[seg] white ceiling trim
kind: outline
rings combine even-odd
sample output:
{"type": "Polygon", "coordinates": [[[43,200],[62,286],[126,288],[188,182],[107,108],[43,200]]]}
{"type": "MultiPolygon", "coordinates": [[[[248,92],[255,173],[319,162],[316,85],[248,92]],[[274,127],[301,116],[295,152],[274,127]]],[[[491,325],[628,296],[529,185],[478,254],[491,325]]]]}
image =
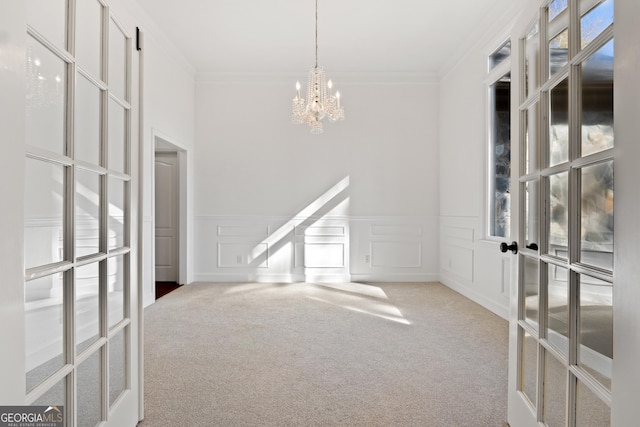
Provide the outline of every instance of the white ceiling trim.
{"type": "MultiPolygon", "coordinates": [[[[343,84],[355,85],[362,84],[439,84],[439,79],[437,73],[433,72],[334,72],[326,69],[328,77],[332,79],[338,87],[343,84]]],[[[260,72],[235,72],[231,73],[221,72],[214,72],[196,73],[195,80],[197,84],[231,84],[235,83],[248,84],[281,84],[294,85],[297,80],[303,83],[306,81],[308,70],[300,70],[300,72],[276,73],[260,72]]]]}

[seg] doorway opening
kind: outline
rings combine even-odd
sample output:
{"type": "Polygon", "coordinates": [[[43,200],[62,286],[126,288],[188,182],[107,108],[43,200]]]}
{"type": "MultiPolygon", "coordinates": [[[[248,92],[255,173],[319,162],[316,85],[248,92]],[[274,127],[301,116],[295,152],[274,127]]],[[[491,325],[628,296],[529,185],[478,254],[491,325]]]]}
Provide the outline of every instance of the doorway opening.
{"type": "Polygon", "coordinates": [[[154,186],[154,273],[155,279],[154,296],[155,300],[177,289],[186,282],[186,194],[186,151],[180,147],[164,138],[156,135],[153,140],[155,145],[153,166],[154,186]]]}

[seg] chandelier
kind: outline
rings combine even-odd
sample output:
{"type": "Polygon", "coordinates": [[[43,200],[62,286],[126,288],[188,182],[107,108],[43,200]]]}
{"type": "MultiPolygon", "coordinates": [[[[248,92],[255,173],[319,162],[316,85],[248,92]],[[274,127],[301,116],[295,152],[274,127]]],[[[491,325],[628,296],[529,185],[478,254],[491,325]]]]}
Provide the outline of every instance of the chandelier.
{"type": "Polygon", "coordinates": [[[307,87],[307,101],[299,95],[301,87],[300,82],[296,82],[296,95],[293,100],[292,105],[292,122],[295,124],[301,124],[306,123],[311,129],[311,133],[315,134],[319,134],[323,132],[322,120],[327,116],[331,122],[344,120],[344,109],[340,104],[340,94],[338,90],[333,95],[332,86],[332,81],[326,79],[326,74],[323,68],[318,66],[318,0],[316,0],[315,29],[315,66],[309,71],[307,87]]]}

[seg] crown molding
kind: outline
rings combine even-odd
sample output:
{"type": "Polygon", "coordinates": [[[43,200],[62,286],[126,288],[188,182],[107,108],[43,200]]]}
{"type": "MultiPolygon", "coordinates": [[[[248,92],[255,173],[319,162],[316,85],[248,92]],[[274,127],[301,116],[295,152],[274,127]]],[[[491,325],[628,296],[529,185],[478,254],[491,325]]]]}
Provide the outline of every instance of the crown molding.
{"type": "MultiPolygon", "coordinates": [[[[381,84],[439,84],[438,74],[435,72],[351,72],[329,71],[328,74],[330,78],[340,85],[381,84]]],[[[304,81],[306,78],[306,71],[298,72],[263,72],[203,72],[195,74],[195,84],[276,84],[291,85],[296,81],[304,81]]]]}

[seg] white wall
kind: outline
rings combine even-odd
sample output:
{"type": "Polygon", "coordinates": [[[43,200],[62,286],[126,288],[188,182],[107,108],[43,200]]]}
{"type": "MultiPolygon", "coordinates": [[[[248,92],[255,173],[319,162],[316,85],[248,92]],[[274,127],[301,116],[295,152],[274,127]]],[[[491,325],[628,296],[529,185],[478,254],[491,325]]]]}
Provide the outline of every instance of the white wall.
{"type": "Polygon", "coordinates": [[[506,319],[508,315],[509,277],[510,265],[509,257],[501,254],[498,247],[500,241],[487,238],[486,216],[487,112],[488,99],[487,78],[487,56],[509,36],[509,28],[517,15],[516,6],[495,19],[488,32],[468,46],[467,52],[443,74],[440,83],[439,125],[440,133],[440,281],[506,319]]]}
{"type": "Polygon", "coordinates": [[[364,84],[329,72],[342,94],[347,120],[339,123],[325,123],[323,135],[311,135],[306,125],[291,125],[291,104],[296,79],[305,80],[306,70],[288,80],[263,76],[237,76],[232,79],[208,76],[196,85],[195,227],[195,279],[200,280],[438,280],[438,156],[437,87],[424,76],[383,76],[364,84]]]}
{"type": "MultiPolygon", "coordinates": [[[[187,161],[187,215],[191,215],[193,203],[192,192],[193,179],[191,166],[193,162],[195,102],[194,93],[194,70],[182,55],[164,35],[163,31],[133,2],[122,0],[111,0],[111,6],[124,9],[134,16],[143,34],[143,116],[141,121],[142,131],[142,184],[143,188],[142,213],[142,240],[141,244],[142,262],[142,282],[145,306],[153,302],[155,276],[153,205],[154,163],[155,141],[156,137],[161,137],[182,149],[187,161]]],[[[192,222],[187,220],[187,242],[193,242],[192,222]]],[[[193,277],[192,264],[187,263],[186,281],[191,282],[193,277]]],[[[187,261],[193,259],[192,246],[187,245],[186,252],[187,261]]]]}

